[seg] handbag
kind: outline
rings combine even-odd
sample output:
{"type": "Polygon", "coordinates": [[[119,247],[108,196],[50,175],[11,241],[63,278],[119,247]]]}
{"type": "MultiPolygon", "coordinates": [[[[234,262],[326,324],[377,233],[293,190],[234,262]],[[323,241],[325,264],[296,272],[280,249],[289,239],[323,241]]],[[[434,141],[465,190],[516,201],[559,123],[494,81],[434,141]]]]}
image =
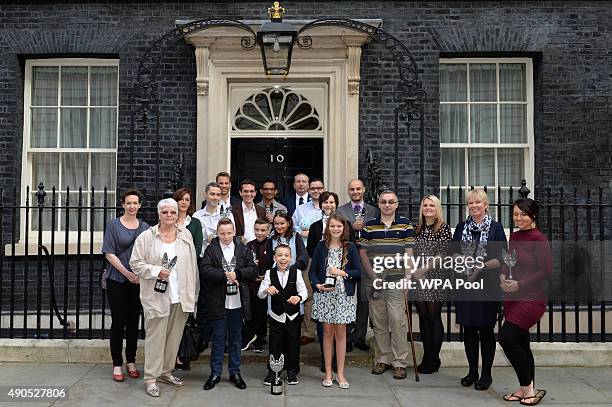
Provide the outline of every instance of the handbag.
{"type": "Polygon", "coordinates": [[[204,349],[203,338],[193,314],[190,314],[185,325],[180,345],[179,346],[178,356],[181,361],[186,361],[188,360],[193,361],[197,359],[199,355],[204,349]]]}

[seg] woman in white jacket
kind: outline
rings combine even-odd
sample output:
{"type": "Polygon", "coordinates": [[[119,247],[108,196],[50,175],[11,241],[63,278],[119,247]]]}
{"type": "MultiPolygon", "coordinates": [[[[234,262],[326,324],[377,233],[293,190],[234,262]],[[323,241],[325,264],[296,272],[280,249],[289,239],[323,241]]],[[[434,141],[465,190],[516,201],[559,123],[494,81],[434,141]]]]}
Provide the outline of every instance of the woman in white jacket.
{"type": "Polygon", "coordinates": [[[144,376],[146,393],[154,398],[160,396],[157,380],[173,386],[183,386],[183,381],[172,375],[178,349],[188,314],[194,312],[199,290],[199,281],[196,254],[191,235],[186,229],[177,227],[178,206],[175,200],[168,198],[160,201],[157,206],[159,223],[141,234],[136,240],[130,262],[131,269],[140,277],[140,297],[145,318],[145,355],[144,376]]]}

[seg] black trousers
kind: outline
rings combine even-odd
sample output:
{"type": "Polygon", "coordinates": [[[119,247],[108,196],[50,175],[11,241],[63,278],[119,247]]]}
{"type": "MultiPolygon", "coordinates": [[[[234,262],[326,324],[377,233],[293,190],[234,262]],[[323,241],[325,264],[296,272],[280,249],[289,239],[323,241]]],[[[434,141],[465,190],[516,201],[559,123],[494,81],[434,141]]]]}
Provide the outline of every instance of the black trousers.
{"type": "Polygon", "coordinates": [[[356,320],[354,323],[347,325],[347,342],[353,342],[360,341],[364,342],[368,326],[369,310],[369,303],[367,294],[364,286],[358,284],[356,315],[356,320]]]}
{"type": "Polygon", "coordinates": [[[499,342],[516,373],[521,386],[529,386],[534,379],[535,375],[535,367],[533,354],[530,348],[530,335],[528,331],[509,321],[505,321],[500,331],[499,342]]]}
{"type": "Polygon", "coordinates": [[[251,321],[246,321],[242,333],[243,340],[248,340],[252,338],[253,334],[257,335],[256,343],[262,343],[267,334],[267,298],[261,299],[255,295],[251,294],[250,298],[251,312],[251,321]]]}
{"type": "Polygon", "coordinates": [[[419,317],[419,321],[421,340],[423,344],[424,352],[422,363],[425,365],[438,364],[440,360],[439,355],[442,346],[444,334],[444,328],[441,316],[442,302],[431,302],[417,301],[416,305],[419,317]]]}
{"type": "Polygon", "coordinates": [[[269,352],[275,359],[279,358],[281,354],[284,354],[284,369],[289,373],[298,374],[300,370],[299,364],[300,352],[301,324],[303,316],[299,315],[293,320],[286,319],[285,323],[281,323],[269,317],[270,328],[269,337],[269,352]]]}
{"type": "Polygon", "coordinates": [[[464,347],[469,366],[469,375],[473,377],[478,377],[479,345],[482,356],[482,371],[480,377],[482,379],[491,379],[491,370],[495,354],[496,341],[495,339],[494,326],[464,326],[464,347]]]}
{"type": "Polygon", "coordinates": [[[138,335],[138,330],[141,308],[141,304],[139,296],[140,290],[140,286],[129,282],[121,283],[107,278],[107,295],[110,307],[112,320],[110,331],[110,348],[113,361],[113,366],[123,366],[123,360],[122,356],[123,350],[123,341],[125,333],[126,344],[125,353],[127,363],[135,363],[138,335]]]}

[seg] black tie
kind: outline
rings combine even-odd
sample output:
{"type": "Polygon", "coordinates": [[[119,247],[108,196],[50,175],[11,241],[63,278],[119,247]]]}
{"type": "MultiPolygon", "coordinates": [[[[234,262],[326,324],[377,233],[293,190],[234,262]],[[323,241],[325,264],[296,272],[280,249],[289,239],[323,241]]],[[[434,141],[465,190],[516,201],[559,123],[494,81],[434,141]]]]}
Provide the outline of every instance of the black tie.
{"type": "Polygon", "coordinates": [[[299,200],[299,205],[301,205],[305,202],[304,201],[303,197],[300,197],[299,200]]]}

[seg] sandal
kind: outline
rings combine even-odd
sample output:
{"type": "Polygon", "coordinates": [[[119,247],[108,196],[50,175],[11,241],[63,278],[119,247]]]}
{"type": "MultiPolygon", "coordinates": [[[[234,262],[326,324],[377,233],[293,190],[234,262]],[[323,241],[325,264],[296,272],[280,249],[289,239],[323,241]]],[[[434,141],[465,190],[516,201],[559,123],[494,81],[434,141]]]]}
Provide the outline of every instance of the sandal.
{"type": "Polygon", "coordinates": [[[503,400],[508,401],[520,401],[524,398],[515,393],[511,393],[509,394],[503,395],[503,400]]]}
{"type": "Polygon", "coordinates": [[[546,390],[540,389],[538,389],[534,395],[535,396],[531,396],[523,398],[520,402],[521,405],[530,406],[534,406],[538,404],[544,397],[547,393],[546,390]],[[527,400],[531,400],[532,401],[527,401],[527,400]]]}

